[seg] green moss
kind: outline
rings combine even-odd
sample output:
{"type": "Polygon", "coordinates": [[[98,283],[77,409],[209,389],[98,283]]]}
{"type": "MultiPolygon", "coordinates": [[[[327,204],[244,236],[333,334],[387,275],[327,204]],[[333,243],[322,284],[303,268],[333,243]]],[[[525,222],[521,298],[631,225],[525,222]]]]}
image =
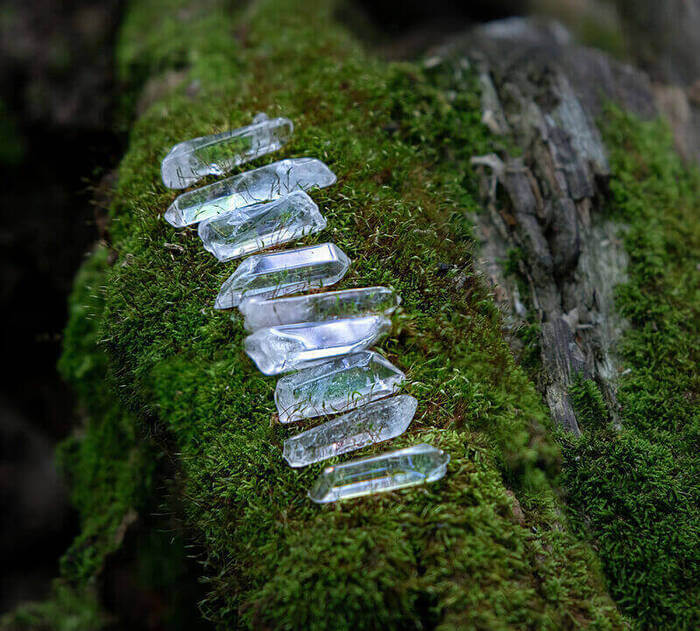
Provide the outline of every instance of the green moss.
{"type": "Polygon", "coordinates": [[[608,412],[602,394],[594,381],[584,378],[580,373],[576,378],[574,382],[570,387],[569,392],[571,399],[579,424],[583,431],[598,430],[604,427],[608,420],[608,412]]]}
{"type": "Polygon", "coordinates": [[[700,501],[698,482],[698,314],[697,270],[700,236],[697,218],[700,207],[700,175],[695,167],[685,167],[673,149],[669,133],[662,123],[644,123],[611,109],[605,131],[613,168],[611,216],[629,225],[624,242],[630,257],[629,282],[620,288],[616,306],[632,325],[622,341],[621,352],[624,368],[618,392],[623,430],[615,432],[605,425],[599,394],[584,382],[576,385],[577,412],[584,411],[584,435],[580,440],[564,437],[564,484],[579,527],[591,537],[603,563],[613,596],[641,629],[692,629],[700,627],[699,567],[700,501]]]}

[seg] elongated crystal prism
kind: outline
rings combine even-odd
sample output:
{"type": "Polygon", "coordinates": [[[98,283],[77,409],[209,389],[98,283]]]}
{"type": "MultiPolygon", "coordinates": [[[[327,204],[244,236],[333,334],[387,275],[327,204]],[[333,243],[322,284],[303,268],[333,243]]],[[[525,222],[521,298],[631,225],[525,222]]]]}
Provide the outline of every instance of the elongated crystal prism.
{"type": "Polygon", "coordinates": [[[281,378],[277,382],[275,397],[280,422],[288,423],[307,418],[347,411],[369,402],[395,393],[405,380],[405,374],[384,358],[371,351],[364,351],[335,359],[281,378]]]}
{"type": "Polygon", "coordinates": [[[222,175],[239,165],[281,148],[289,139],[293,131],[293,123],[287,118],[270,119],[264,114],[258,114],[254,119],[252,125],[221,133],[192,139],[175,145],[162,161],[161,170],[163,182],[167,187],[175,189],[186,188],[208,175],[222,175]]]}
{"type": "Polygon", "coordinates": [[[335,244],[326,243],[318,245],[266,254],[254,255],[242,262],[235,271],[223,284],[214,305],[218,309],[225,309],[237,306],[246,298],[257,297],[268,298],[331,285],[342,279],[352,262],[335,244]]]}
{"type": "Polygon", "coordinates": [[[296,191],[273,202],[253,205],[231,211],[204,221],[199,224],[198,233],[206,249],[222,262],[233,259],[321,231],[326,227],[326,221],[319,211],[318,207],[304,191],[296,191]]]}
{"type": "Polygon", "coordinates": [[[314,502],[325,503],[382,492],[390,491],[419,484],[437,481],[445,475],[450,456],[443,451],[427,444],[420,444],[407,448],[385,453],[375,457],[357,460],[335,466],[327,467],[310,490],[308,495],[314,502]]]}
{"type": "Polygon", "coordinates": [[[297,158],[282,160],[214,183],[179,195],[170,206],[163,217],[174,227],[183,227],[242,207],[278,199],[296,190],[307,190],[329,186],[336,181],[336,176],[322,161],[312,158],[297,158]]]}
{"type": "Polygon", "coordinates": [[[292,437],[284,441],[283,456],[292,467],[301,467],[359,449],[365,446],[387,440],[400,435],[405,431],[413,418],[417,407],[417,399],[408,395],[400,395],[391,398],[373,402],[316,427],[292,437]]]}
{"type": "Polygon", "coordinates": [[[294,324],[262,329],[245,338],[245,350],[261,371],[267,375],[272,375],[308,367],[325,360],[366,349],[379,338],[390,331],[392,321],[380,316],[359,317],[326,322],[294,324]]]}
{"type": "Polygon", "coordinates": [[[383,287],[371,287],[345,290],[270,300],[253,299],[245,301],[238,306],[245,317],[244,325],[247,330],[254,331],[260,328],[303,322],[310,322],[376,314],[390,315],[400,303],[400,298],[393,290],[383,287]]]}

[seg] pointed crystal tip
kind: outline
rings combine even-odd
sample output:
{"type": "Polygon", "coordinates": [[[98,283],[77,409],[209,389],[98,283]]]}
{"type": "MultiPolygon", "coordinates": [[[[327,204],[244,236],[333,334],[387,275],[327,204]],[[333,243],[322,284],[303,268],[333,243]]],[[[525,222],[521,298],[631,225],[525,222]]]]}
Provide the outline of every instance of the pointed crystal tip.
{"type": "Polygon", "coordinates": [[[185,226],[186,224],[177,206],[177,199],[169,206],[167,210],[164,214],[164,219],[170,224],[175,227],[180,228],[185,226]]]}
{"type": "Polygon", "coordinates": [[[445,475],[450,456],[443,451],[427,444],[421,444],[411,447],[385,453],[375,457],[352,461],[335,466],[327,467],[309,491],[310,499],[318,503],[325,503],[394,490],[436,481],[445,475]]]}

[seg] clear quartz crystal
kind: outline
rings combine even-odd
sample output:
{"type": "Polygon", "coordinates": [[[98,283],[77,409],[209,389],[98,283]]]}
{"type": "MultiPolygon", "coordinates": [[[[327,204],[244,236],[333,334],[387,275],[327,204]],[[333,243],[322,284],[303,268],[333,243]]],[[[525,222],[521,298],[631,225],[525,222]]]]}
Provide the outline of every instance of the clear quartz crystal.
{"type": "Polygon", "coordinates": [[[198,233],[206,249],[221,261],[227,261],[321,231],[326,227],[326,221],[319,211],[318,207],[304,191],[296,191],[273,202],[253,205],[231,211],[204,221],[199,224],[198,233]]]}
{"type": "Polygon", "coordinates": [[[293,125],[289,119],[283,118],[270,119],[262,113],[254,117],[252,125],[213,135],[191,139],[174,145],[162,162],[161,169],[163,182],[166,187],[176,189],[186,188],[208,175],[223,175],[239,165],[281,148],[292,137],[293,125]]]}
{"type": "Polygon", "coordinates": [[[334,244],[325,242],[324,244],[266,254],[254,255],[242,262],[235,271],[223,284],[214,305],[218,309],[225,309],[237,306],[246,298],[257,297],[266,298],[280,296],[331,285],[343,278],[352,261],[334,244]]]}
{"type": "Polygon", "coordinates": [[[314,158],[296,158],[281,160],[253,170],[221,180],[212,184],[179,195],[170,206],[163,217],[174,227],[184,227],[239,208],[278,199],[296,190],[308,190],[330,186],[336,181],[336,175],[322,162],[314,158]]]}
{"type": "Polygon", "coordinates": [[[261,371],[268,376],[309,367],[328,359],[367,349],[384,334],[388,333],[391,327],[391,321],[381,316],[368,316],[326,322],[293,324],[261,329],[249,336],[245,340],[245,350],[261,371]]]}
{"type": "Polygon", "coordinates": [[[407,448],[385,453],[375,457],[357,460],[326,468],[308,493],[313,502],[325,503],[382,492],[390,491],[419,484],[437,481],[445,475],[450,458],[445,452],[427,444],[420,444],[407,448]]]}
{"type": "Polygon", "coordinates": [[[247,330],[254,331],[260,328],[294,323],[319,321],[374,314],[390,315],[400,303],[400,297],[393,290],[383,287],[369,287],[367,288],[354,289],[269,300],[252,299],[245,301],[238,306],[245,318],[244,325],[247,330]]]}
{"type": "Polygon", "coordinates": [[[288,423],[307,418],[333,414],[347,411],[369,402],[395,393],[405,380],[405,374],[384,358],[371,351],[363,351],[335,359],[281,378],[277,382],[275,397],[280,422],[288,423]]]}
{"type": "Polygon", "coordinates": [[[408,395],[401,395],[391,398],[373,402],[288,439],[284,441],[283,456],[292,467],[301,467],[359,449],[365,446],[391,439],[400,435],[406,430],[414,416],[417,406],[417,399],[408,395]]]}

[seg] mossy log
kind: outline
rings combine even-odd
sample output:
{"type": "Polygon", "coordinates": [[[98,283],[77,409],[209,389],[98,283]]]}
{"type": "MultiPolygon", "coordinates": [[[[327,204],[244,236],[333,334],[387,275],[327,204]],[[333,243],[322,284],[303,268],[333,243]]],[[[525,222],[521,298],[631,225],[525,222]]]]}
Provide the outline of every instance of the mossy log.
{"type": "MultiPolygon", "coordinates": [[[[138,523],[153,525],[153,512],[166,513],[196,557],[205,593],[199,604],[203,617],[221,629],[535,629],[620,628],[669,623],[668,606],[684,608],[684,625],[698,615],[691,602],[692,558],[685,556],[662,604],[653,600],[654,583],[634,598],[649,600],[640,618],[622,593],[624,578],[613,576],[615,603],[601,569],[614,560],[615,541],[605,541],[606,558],[592,550],[606,530],[599,510],[593,535],[586,530],[586,502],[604,502],[591,479],[591,452],[621,440],[613,434],[606,439],[581,423],[582,438],[560,435],[534,382],[512,355],[501,312],[477,267],[471,214],[481,212],[480,175],[470,162],[474,156],[512,156],[518,139],[483,124],[484,81],[476,67],[457,59],[441,64],[388,64],[369,55],[335,20],[333,1],[263,0],[237,8],[218,1],[153,0],[129,5],[118,46],[119,73],[127,92],[123,111],[137,112],[111,202],[109,232],[76,279],[61,369],[80,397],[86,424],[60,451],[82,522],[82,533],[65,556],[52,601],[20,610],[5,621],[6,628],[60,628],[71,614],[74,628],[98,628],[108,621],[96,605],[109,561],[138,523]],[[202,247],[195,230],[174,230],[161,217],[176,194],[160,184],[160,160],[175,142],[247,124],[258,111],[291,117],[297,128],[283,155],[321,157],[338,175],[338,185],[312,194],[328,219],[329,229],[314,239],[335,241],[355,262],[338,288],[387,284],[402,294],[403,306],[381,351],[409,376],[408,390],[420,403],[411,428],[392,448],[428,441],[452,454],[447,476],[435,485],[323,507],[312,504],[305,494],[323,465],[292,471],[281,458],[281,444],[288,432],[275,420],[274,379],[261,376],[242,351],[242,320],[211,308],[219,286],[237,264],[218,264],[202,247]],[[573,513],[562,500],[558,479],[563,444],[565,456],[588,455],[564,472],[587,487],[576,492],[573,513]]],[[[606,404],[594,388],[571,377],[571,411],[610,435],[606,404]]],[[[675,159],[666,134],[654,131],[668,172],[683,178],[676,200],[684,199],[684,227],[699,180],[675,159]]],[[[679,338],[670,344],[669,365],[691,361],[677,350],[690,337],[673,310],[693,311],[687,291],[668,316],[679,338]]],[[[612,160],[618,198],[634,188],[637,165],[612,160]]],[[[663,481],[675,494],[682,483],[670,467],[663,481]]],[[[619,113],[619,123],[637,131],[642,124],[619,113]]],[[[634,497],[633,489],[618,492],[618,508],[634,497]]],[[[681,517],[690,530],[698,524],[690,508],[681,517]]],[[[659,450],[672,449],[657,437],[643,436],[659,450]]],[[[678,402],[684,433],[689,412],[678,402]]],[[[676,515],[677,503],[670,501],[663,516],[676,515]]],[[[361,452],[369,456],[386,448],[382,445],[361,452]]],[[[594,456],[610,465],[612,454],[594,456]]]]}

